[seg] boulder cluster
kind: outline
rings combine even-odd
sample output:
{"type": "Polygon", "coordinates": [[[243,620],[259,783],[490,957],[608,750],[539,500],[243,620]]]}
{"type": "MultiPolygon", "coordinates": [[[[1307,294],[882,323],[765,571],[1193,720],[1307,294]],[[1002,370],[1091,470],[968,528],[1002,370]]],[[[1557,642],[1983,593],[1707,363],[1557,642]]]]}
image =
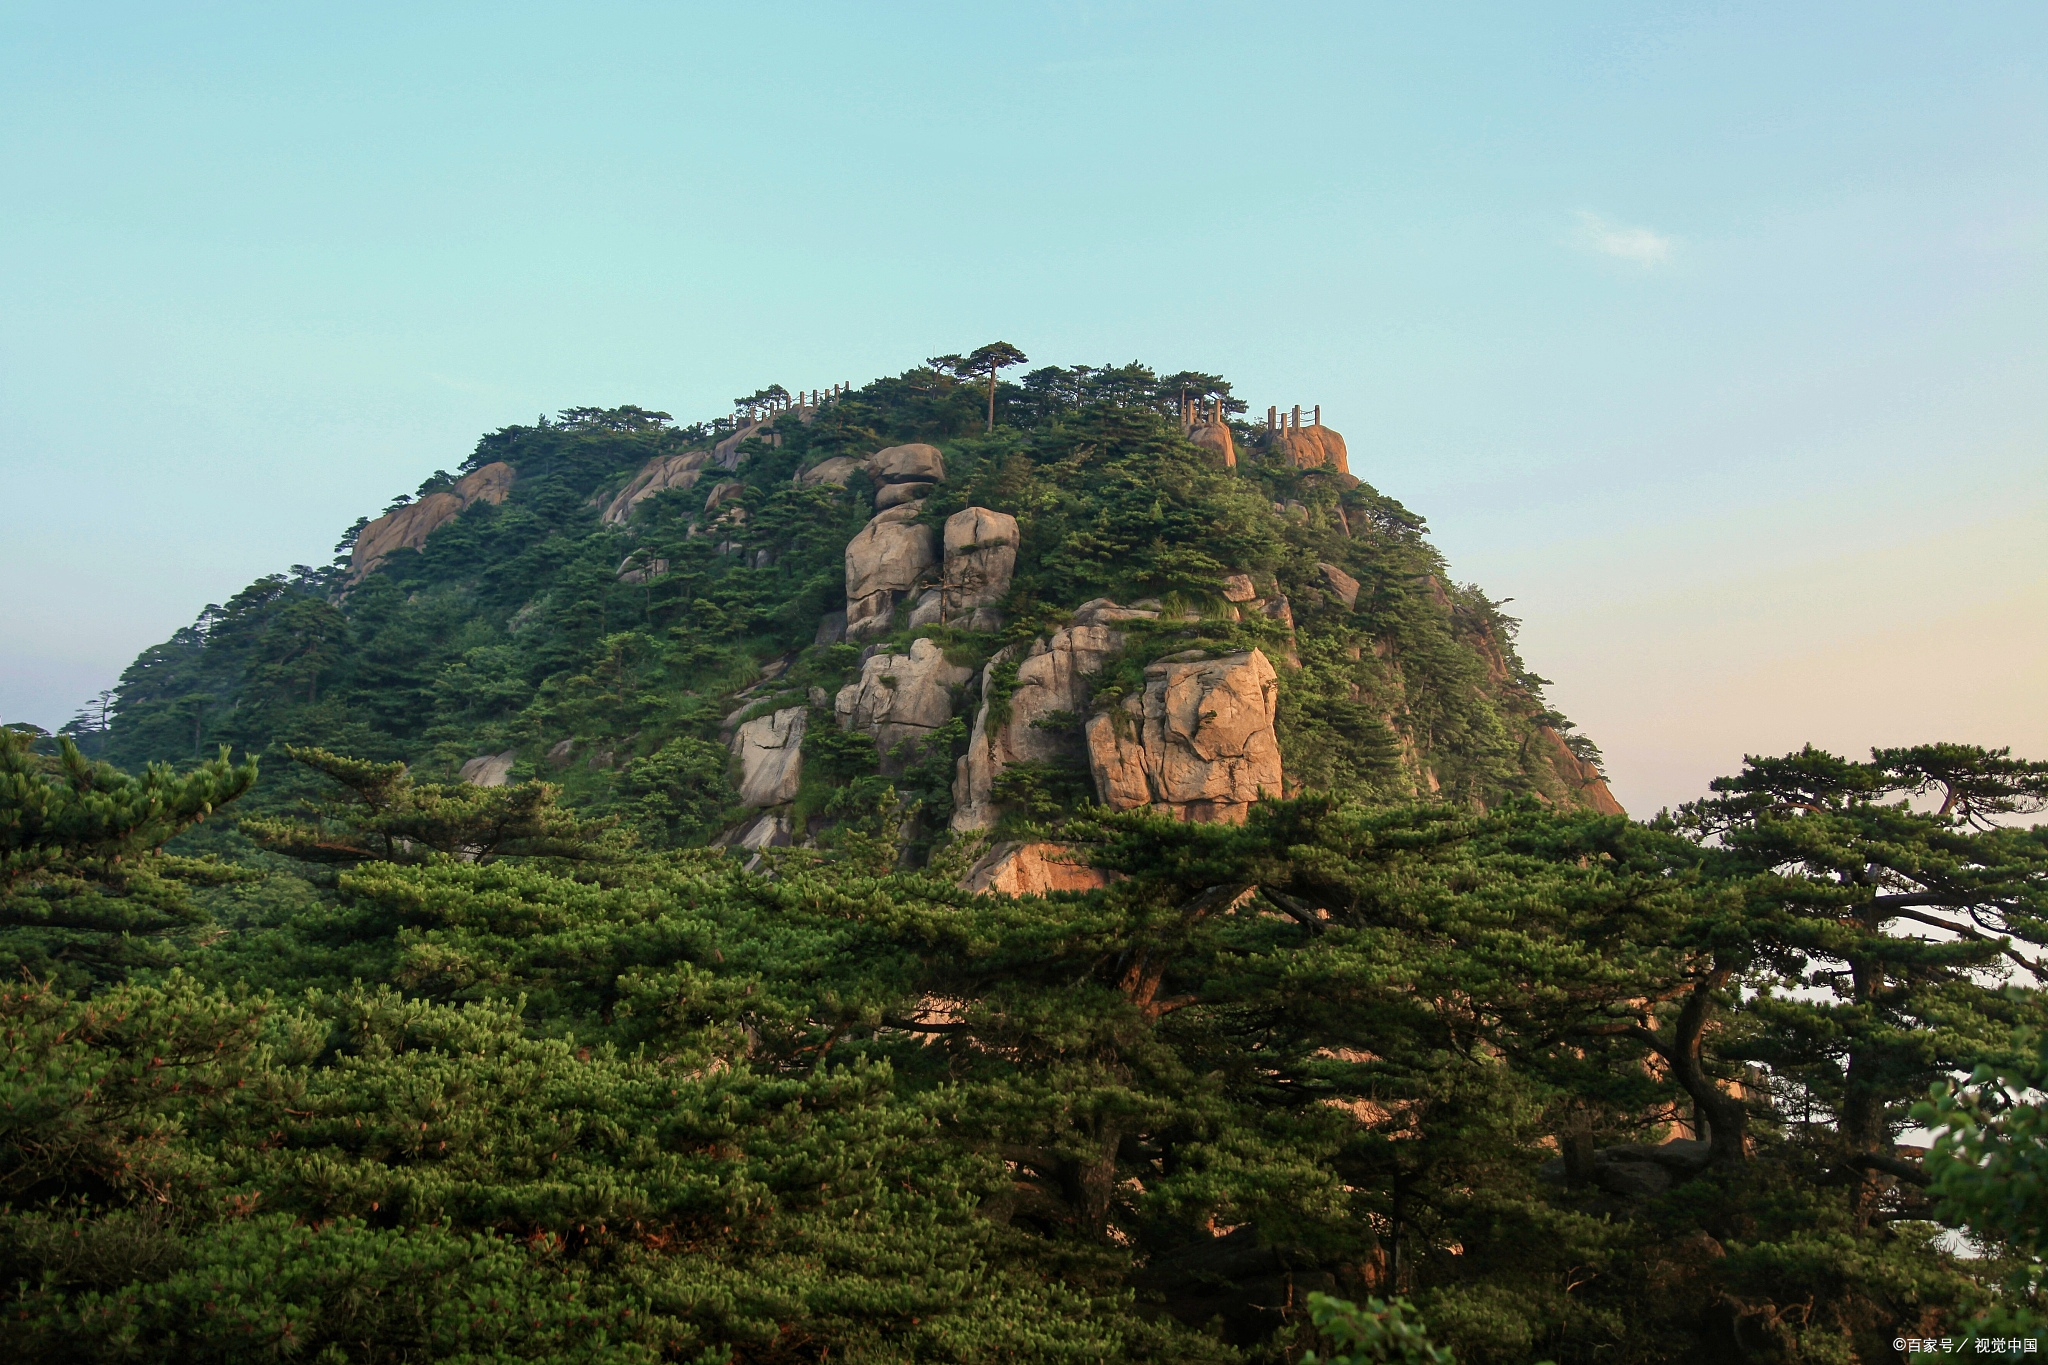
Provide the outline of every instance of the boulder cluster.
{"type": "Polygon", "coordinates": [[[828,460],[797,476],[804,483],[843,483],[859,470],[876,482],[875,516],[846,546],[846,605],[843,622],[829,621],[820,636],[862,641],[891,631],[900,605],[910,604],[910,626],[951,622],[979,632],[999,629],[1003,621],[995,608],[1008,593],[1020,537],[1015,517],[983,508],[968,508],[948,519],[942,532],[921,520],[923,499],[946,477],[942,451],[928,444],[910,444],[885,448],[863,462],[844,457],[828,460]]]}
{"type": "MultiPolygon", "coordinates": [[[[869,647],[856,678],[831,699],[837,725],[875,737],[884,775],[901,772],[966,704],[974,710],[969,742],[955,769],[953,831],[965,835],[994,830],[1001,814],[997,783],[1006,770],[1024,763],[1086,771],[1099,799],[1114,809],[1148,808],[1189,821],[1241,821],[1252,803],[1282,790],[1281,755],[1274,724],[1278,688],[1273,665],[1259,649],[1212,658],[1195,651],[1148,664],[1143,691],[1105,709],[1094,708],[1094,680],[1128,644],[1122,623],[1159,618],[1160,605],[1097,600],[1078,606],[1068,623],[1025,645],[1005,648],[978,669],[951,661],[939,641],[921,636],[902,653],[869,647]]],[[[1014,516],[982,507],[965,507],[936,528],[920,513],[926,496],[946,478],[943,453],[931,445],[913,444],[882,449],[864,460],[836,456],[797,474],[801,485],[844,484],[858,471],[876,483],[875,514],[846,546],[846,609],[821,625],[819,640],[873,640],[904,626],[950,623],[979,632],[998,631],[1017,562],[1020,529],[1014,516]]],[[[759,812],[731,841],[754,848],[798,838],[782,811],[799,790],[805,706],[748,719],[732,735],[742,802],[759,812]]],[[[993,847],[966,879],[970,887],[1014,894],[1101,885],[1103,876],[1045,846],[1009,842],[993,847]]],[[[1247,608],[1290,621],[1285,598],[1259,596],[1247,576],[1235,575],[1218,588],[1247,608]]]]}
{"type": "MultiPolygon", "coordinates": [[[[816,462],[792,476],[796,485],[845,487],[860,473],[874,486],[871,517],[844,547],[845,605],[820,621],[816,643],[865,642],[857,676],[831,697],[816,687],[800,702],[775,680],[787,662],[770,665],[726,723],[740,804],[752,813],[719,842],[746,849],[790,845],[811,832],[793,827],[807,729],[827,713],[840,729],[874,737],[883,776],[895,776],[923,758],[957,715],[971,715],[968,743],[954,771],[951,832],[962,837],[994,833],[1009,802],[1038,782],[1085,782],[1113,810],[1147,809],[1188,822],[1242,822],[1253,804],[1286,791],[1276,717],[1279,685],[1274,662],[1259,648],[1218,655],[1198,650],[1129,661],[1116,688],[1098,697],[1098,679],[1134,646],[1131,623],[1159,620],[1166,608],[1156,601],[1082,603],[1063,624],[981,662],[951,658],[941,640],[922,636],[898,650],[878,644],[899,630],[946,624],[983,635],[1001,630],[1020,551],[1020,524],[1008,513],[971,505],[940,521],[926,514],[927,499],[947,478],[945,454],[933,444],[911,443],[816,462]]],[[[728,535],[746,516],[739,482],[721,476],[736,466],[738,443],[762,430],[755,421],[712,448],[655,457],[604,505],[603,523],[623,527],[645,499],[716,478],[690,534],[728,535]]],[[[358,578],[398,545],[415,544],[474,500],[502,501],[513,471],[499,463],[368,526],[356,546],[358,578]]],[[[1102,885],[1104,876],[1046,844],[994,844],[965,880],[973,889],[1022,894],[1102,885]]],[[[1264,617],[1287,629],[1280,663],[1296,666],[1292,606],[1273,581],[1232,572],[1215,585],[1219,606],[1232,617],[1264,617]]],[[[1344,472],[1347,454],[1337,432],[1295,419],[1270,435],[1296,464],[1344,472]]],[[[1186,435],[1228,467],[1237,453],[1219,405],[1189,404],[1183,415],[1186,435]]],[[[1579,779],[1581,799],[1602,810],[1613,804],[1595,768],[1545,729],[1558,772],[1579,779]]],[[[1337,564],[1322,563],[1318,589],[1348,610],[1357,607],[1361,584],[1337,564]]],[[[464,768],[463,779],[488,785],[506,782],[512,755],[484,755],[464,768]]],[[[668,562],[634,551],[619,566],[620,579],[644,584],[668,572],[668,562]]],[[[1274,504],[1276,516],[1307,515],[1298,504],[1274,504]]]]}

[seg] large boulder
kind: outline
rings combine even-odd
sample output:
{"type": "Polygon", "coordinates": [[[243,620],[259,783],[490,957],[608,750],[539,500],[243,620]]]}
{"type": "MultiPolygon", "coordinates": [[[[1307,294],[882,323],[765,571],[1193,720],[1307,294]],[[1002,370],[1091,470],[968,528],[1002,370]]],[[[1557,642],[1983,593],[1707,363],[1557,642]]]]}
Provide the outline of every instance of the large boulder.
{"type": "Polygon", "coordinates": [[[1085,891],[1105,888],[1110,882],[1110,875],[1086,864],[1062,845],[1050,843],[1023,843],[1008,840],[989,849],[960,882],[963,889],[976,892],[988,892],[1012,896],[1041,895],[1057,891],[1085,891]]]}
{"type": "Polygon", "coordinates": [[[1013,654],[1006,650],[994,657],[983,677],[982,698],[965,753],[956,768],[952,828],[962,832],[992,828],[998,815],[993,798],[993,781],[1007,766],[1024,762],[1078,762],[1084,754],[1078,722],[1088,703],[1089,680],[1123,644],[1123,634],[1102,625],[1068,626],[1032,644],[1029,654],[1019,662],[1006,717],[1000,724],[991,724],[993,677],[1013,654]]]}
{"type": "Polygon", "coordinates": [[[1359,582],[1340,567],[1326,562],[1318,562],[1318,568],[1328,591],[1342,602],[1347,609],[1354,609],[1360,589],[1359,582]]]}
{"type": "Polygon", "coordinates": [[[445,490],[437,491],[368,523],[359,533],[353,547],[348,582],[351,587],[375,570],[389,555],[401,549],[420,549],[431,534],[477,501],[500,505],[508,495],[517,473],[510,464],[495,461],[472,472],[445,490]]]}
{"type": "Polygon", "coordinates": [[[635,585],[645,585],[665,576],[670,570],[670,560],[659,557],[646,557],[642,551],[636,550],[624,559],[616,572],[618,582],[635,585]]]}
{"type": "Polygon", "coordinates": [[[919,509],[913,504],[890,509],[875,516],[849,543],[845,552],[848,639],[858,639],[886,632],[893,607],[903,594],[920,583],[938,564],[938,541],[932,527],[915,524],[919,509]]]}
{"type": "Polygon", "coordinates": [[[710,451],[693,451],[650,459],[608,504],[602,516],[605,525],[623,525],[639,503],[663,491],[691,488],[698,482],[711,458],[710,451]]]}
{"type": "Polygon", "coordinates": [[[1282,793],[1282,764],[1274,723],[1278,679],[1262,651],[1252,650],[1214,659],[1175,655],[1148,665],[1143,696],[1127,698],[1120,709],[1091,716],[1086,727],[1088,756],[1100,800],[1117,810],[1145,805],[1190,821],[1241,821],[1252,802],[1282,793]]]}
{"type": "Polygon", "coordinates": [[[942,452],[934,445],[913,443],[885,448],[875,453],[866,463],[867,471],[877,484],[905,482],[943,482],[946,476],[942,452]]]}
{"type": "Polygon", "coordinates": [[[1348,456],[1344,439],[1333,429],[1318,424],[1279,432],[1275,438],[1277,450],[1301,469],[1323,469],[1348,476],[1348,456]]]}
{"type": "Polygon", "coordinates": [[[907,654],[876,653],[865,661],[860,679],[841,689],[834,701],[834,712],[842,728],[858,730],[874,736],[886,767],[892,766],[892,753],[902,742],[923,740],[950,721],[953,713],[953,690],[973,677],[973,669],[947,662],[941,645],[927,637],[913,641],[907,654]]]}
{"type": "Polygon", "coordinates": [[[489,788],[508,786],[511,770],[519,755],[515,748],[498,754],[478,756],[467,761],[460,767],[459,780],[464,783],[489,788]]]}
{"type": "Polygon", "coordinates": [[[875,510],[880,511],[916,501],[928,495],[935,485],[930,483],[901,483],[885,485],[879,489],[874,498],[875,510]]]}
{"type": "Polygon", "coordinates": [[[1236,464],[1234,441],[1230,428],[1221,421],[1195,424],[1188,432],[1188,439],[1199,448],[1208,452],[1223,468],[1234,468],[1236,464]]]}
{"type": "Polygon", "coordinates": [[[801,776],[801,747],[806,725],[807,709],[798,705],[755,718],[739,726],[731,744],[740,766],[739,792],[741,804],[751,808],[779,806],[795,799],[801,776]]]}
{"type": "Polygon", "coordinates": [[[1019,526],[1014,516],[979,507],[969,507],[949,517],[944,527],[943,610],[945,620],[966,617],[969,629],[998,629],[1001,623],[994,610],[1008,594],[1015,569],[1020,541],[1019,526]]]}
{"type": "Polygon", "coordinates": [[[851,457],[841,456],[829,458],[796,475],[796,482],[803,486],[813,486],[823,484],[844,485],[851,476],[863,468],[865,462],[851,457]]]}

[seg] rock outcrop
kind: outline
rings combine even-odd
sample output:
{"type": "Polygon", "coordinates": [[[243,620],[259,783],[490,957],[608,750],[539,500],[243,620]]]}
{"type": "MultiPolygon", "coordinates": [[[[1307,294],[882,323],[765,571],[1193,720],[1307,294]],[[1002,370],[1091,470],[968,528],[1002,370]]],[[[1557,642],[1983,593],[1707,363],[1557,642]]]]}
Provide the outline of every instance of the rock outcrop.
{"type": "Polygon", "coordinates": [[[464,783],[489,788],[508,786],[511,770],[519,755],[515,748],[495,755],[482,755],[466,761],[459,771],[459,780],[464,783]]]}
{"type": "Polygon", "coordinates": [[[366,524],[358,534],[352,552],[348,584],[353,586],[375,570],[389,555],[401,549],[420,549],[431,534],[475,503],[503,504],[517,475],[508,462],[492,462],[472,472],[446,490],[434,492],[366,524]]]}
{"type": "Polygon", "coordinates": [[[608,526],[625,525],[636,505],[657,494],[672,489],[689,489],[699,481],[712,458],[710,451],[693,451],[657,457],[648,461],[639,472],[607,505],[601,519],[608,526]]]}
{"type": "Polygon", "coordinates": [[[801,776],[801,747],[806,725],[807,709],[797,705],[740,724],[731,745],[741,770],[738,784],[741,804],[751,808],[779,806],[795,799],[801,776]]]}
{"type": "Polygon", "coordinates": [[[762,434],[768,427],[768,423],[762,419],[743,423],[725,438],[715,444],[710,454],[710,462],[721,469],[732,470],[737,468],[739,461],[739,445],[748,439],[762,434]]]}
{"type": "Polygon", "coordinates": [[[1127,698],[1120,709],[1091,716],[1085,728],[1089,761],[1101,801],[1118,810],[1146,805],[1189,821],[1242,821],[1251,802],[1282,792],[1282,763],[1274,723],[1278,687],[1272,666],[1261,651],[1254,650],[1213,659],[1175,655],[1147,666],[1144,696],[1127,698]]]}
{"type": "Polygon", "coordinates": [[[1344,440],[1335,430],[1321,425],[1312,425],[1281,431],[1275,435],[1275,449],[1300,468],[1325,469],[1348,476],[1348,455],[1344,440]]]}
{"type": "Polygon", "coordinates": [[[1012,515],[971,506],[951,516],[945,524],[943,538],[944,555],[942,585],[943,620],[959,622],[972,630],[1000,630],[1001,618],[995,609],[1008,594],[1015,569],[1020,541],[1018,523],[1012,515]]]}
{"type": "Polygon", "coordinates": [[[937,539],[932,527],[914,524],[919,510],[914,503],[880,512],[849,543],[845,552],[848,639],[860,639],[887,632],[892,610],[904,594],[921,583],[939,563],[937,539]]]}
{"type": "Polygon", "coordinates": [[[901,483],[886,485],[879,489],[874,498],[875,509],[879,511],[919,500],[927,496],[936,485],[929,483],[901,483]]]}
{"type": "Polygon", "coordinates": [[[839,690],[833,707],[840,726],[874,735],[887,772],[893,768],[894,749],[901,743],[926,739],[950,720],[953,713],[953,690],[973,677],[973,669],[946,662],[942,646],[927,637],[913,641],[907,654],[876,654],[865,661],[860,679],[839,690]]]}
{"type": "Polygon", "coordinates": [[[1621,816],[1627,813],[1612,794],[1597,766],[1582,759],[1572,751],[1562,735],[1553,727],[1541,726],[1537,732],[1551,766],[1568,792],[1578,803],[1600,815],[1621,816]]]}
{"type": "Polygon", "coordinates": [[[1318,568],[1328,591],[1340,600],[1347,609],[1354,609],[1360,586],[1357,580],[1338,566],[1324,562],[1318,562],[1318,568]]]}
{"type": "Polygon", "coordinates": [[[1188,438],[1193,444],[1210,452],[1224,468],[1234,468],[1237,463],[1232,433],[1228,425],[1220,421],[1208,421],[1193,425],[1188,431],[1188,438]]]}
{"type": "Polygon", "coordinates": [[[827,459],[808,469],[801,471],[796,477],[796,482],[804,486],[814,486],[822,484],[844,485],[851,476],[864,468],[864,461],[846,456],[839,456],[827,459]]]}
{"type": "Polygon", "coordinates": [[[659,557],[645,558],[641,551],[635,551],[623,560],[616,573],[619,582],[635,585],[645,585],[665,576],[671,567],[668,559],[659,557]]]}
{"type": "Polygon", "coordinates": [[[937,447],[922,442],[884,448],[868,458],[865,468],[877,484],[911,482],[943,482],[946,478],[943,454],[937,447]]]}
{"type": "Polygon", "coordinates": [[[966,753],[955,771],[953,829],[963,832],[991,828],[998,816],[992,796],[995,778],[1009,765],[1025,762],[1080,761],[1084,751],[1078,723],[1089,701],[1089,680],[1123,644],[1123,634],[1100,624],[1068,626],[1032,644],[1030,653],[1019,662],[1005,720],[991,726],[991,693],[996,673],[1012,654],[1006,650],[993,659],[983,677],[982,695],[966,753]]]}
{"type": "Polygon", "coordinates": [[[1040,895],[1058,891],[1084,891],[1100,889],[1110,884],[1110,875],[1082,862],[1062,845],[1051,843],[1023,843],[1008,840],[989,849],[960,882],[963,889],[1011,896],[1040,895]]]}
{"type": "Polygon", "coordinates": [[[913,630],[923,626],[941,624],[944,620],[943,595],[939,588],[928,588],[919,596],[909,618],[908,625],[913,630]]]}

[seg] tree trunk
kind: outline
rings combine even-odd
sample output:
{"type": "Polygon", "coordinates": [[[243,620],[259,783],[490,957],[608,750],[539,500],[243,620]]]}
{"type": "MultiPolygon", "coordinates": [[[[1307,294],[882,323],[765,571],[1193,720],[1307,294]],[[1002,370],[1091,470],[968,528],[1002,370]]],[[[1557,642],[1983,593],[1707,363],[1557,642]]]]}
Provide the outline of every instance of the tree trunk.
{"type": "MultiPolygon", "coordinates": [[[[1850,1046],[1839,1132],[1851,1155],[1891,1155],[1881,1096],[1871,1081],[1871,1073],[1877,1069],[1876,1060],[1854,1046],[1853,1036],[1850,1046]]],[[[1875,1211],[1887,1178],[1880,1172],[1861,1165],[1856,1167],[1852,1198],[1852,1212],[1858,1226],[1866,1226],[1875,1211]]],[[[1883,983],[1868,964],[1851,960],[1854,999],[1859,1006],[1867,1006],[1883,983]]]]}
{"type": "Polygon", "coordinates": [[[1697,1115],[1704,1120],[1709,1130],[1710,1160],[1717,1165],[1740,1165],[1748,1156],[1746,1133],[1747,1111],[1743,1101],[1724,1092],[1704,1071],[1701,1056],[1705,1024],[1711,1019],[1713,994],[1725,984],[1731,970],[1718,966],[1694,987],[1676,1021],[1672,1046],[1667,1056],[1674,1078],[1694,1103],[1697,1115]]]}
{"type": "Polygon", "coordinates": [[[996,369],[992,366],[988,375],[987,402],[987,420],[986,433],[992,433],[993,427],[993,416],[996,381],[996,369]]]}

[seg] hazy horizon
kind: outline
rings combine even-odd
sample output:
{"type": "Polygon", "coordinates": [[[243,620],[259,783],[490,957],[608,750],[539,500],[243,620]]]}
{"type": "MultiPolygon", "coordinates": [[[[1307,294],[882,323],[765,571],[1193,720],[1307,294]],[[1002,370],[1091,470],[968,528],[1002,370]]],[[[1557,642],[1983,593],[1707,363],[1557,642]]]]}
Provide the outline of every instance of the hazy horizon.
{"type": "Polygon", "coordinates": [[[2048,757],[2048,190],[2048,13],[2037,7],[1578,6],[1382,15],[1349,6],[1052,5],[981,16],[915,6],[352,8],[344,16],[225,4],[181,15],[146,6],[0,6],[0,164],[11,190],[0,236],[0,477],[12,515],[0,558],[0,718],[55,727],[145,649],[263,573],[325,560],[348,525],[465,457],[480,433],[572,405],[629,403],[707,419],[760,386],[856,383],[1001,336],[1044,365],[1129,361],[1223,373],[1252,407],[1314,403],[1350,443],[1352,471],[1425,516],[1457,576],[1513,603],[1524,655],[1558,706],[1605,749],[1615,794],[1638,816],[1695,795],[1747,753],[1959,739],[2048,757]]]}

